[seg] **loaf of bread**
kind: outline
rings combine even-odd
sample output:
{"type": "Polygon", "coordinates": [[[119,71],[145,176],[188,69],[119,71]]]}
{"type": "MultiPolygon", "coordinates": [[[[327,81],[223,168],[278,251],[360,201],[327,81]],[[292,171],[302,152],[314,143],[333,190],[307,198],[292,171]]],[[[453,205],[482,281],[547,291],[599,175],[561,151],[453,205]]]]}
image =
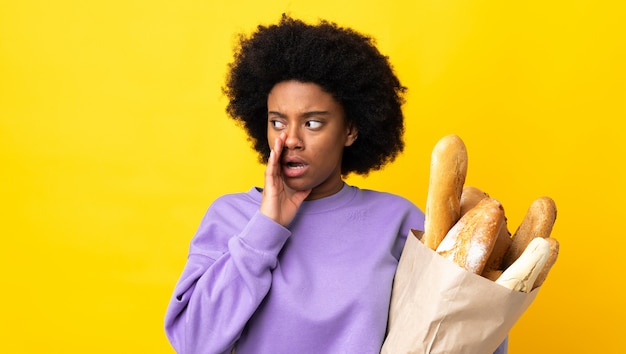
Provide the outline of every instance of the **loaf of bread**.
{"type": "Polygon", "coordinates": [[[484,278],[494,281],[494,282],[502,275],[503,271],[504,270],[496,269],[489,269],[485,268],[481,274],[484,278]]]}
{"type": "Polygon", "coordinates": [[[554,200],[547,196],[543,196],[536,199],[532,202],[524,218],[515,232],[512,237],[512,242],[502,261],[501,269],[505,269],[511,265],[523,252],[532,239],[536,237],[546,238],[550,237],[556,218],[557,211],[554,200]]]}
{"type": "Polygon", "coordinates": [[[546,279],[548,274],[552,267],[555,263],[559,253],[560,245],[556,238],[551,237],[547,237],[549,238],[545,238],[548,242],[550,246],[550,250],[548,258],[546,262],[538,276],[532,288],[534,289],[542,285],[546,279]]]}
{"type": "Polygon", "coordinates": [[[549,258],[550,250],[549,242],[545,238],[539,237],[535,237],[529,243],[522,253],[501,275],[495,282],[512,290],[524,292],[531,292],[538,276],[549,258]]]}
{"type": "Polygon", "coordinates": [[[489,197],[489,195],[477,187],[467,185],[463,187],[460,199],[460,212],[461,216],[467,213],[471,209],[475,206],[483,199],[489,197]]]}
{"type": "Polygon", "coordinates": [[[559,242],[550,237],[556,217],[556,205],[550,197],[541,197],[533,201],[520,225],[512,237],[509,231],[503,207],[500,202],[478,188],[464,185],[467,172],[467,152],[464,142],[456,135],[448,135],[439,140],[432,151],[429,182],[423,234],[421,240],[423,244],[465,269],[514,290],[528,292],[542,284],[559,254],[559,242]]]}
{"type": "Polygon", "coordinates": [[[451,228],[460,219],[460,199],[467,172],[467,152],[464,142],[456,135],[446,135],[436,143],[431,155],[429,185],[425,211],[424,234],[421,241],[428,247],[435,250],[451,228]]]}
{"type": "Polygon", "coordinates": [[[443,257],[451,260],[467,270],[476,274],[481,274],[492,251],[499,233],[502,226],[504,212],[501,204],[495,199],[488,197],[479,201],[478,204],[464,214],[456,224],[451,228],[435,251],[443,257]]]}
{"type": "Polygon", "coordinates": [[[486,263],[485,267],[485,271],[497,270],[501,270],[501,265],[505,255],[509,249],[512,242],[511,235],[509,231],[508,232],[507,220],[505,216],[503,216],[502,226],[498,233],[498,235],[493,249],[486,263]]]}
{"type": "MultiPolygon", "coordinates": [[[[483,271],[481,275],[489,279],[495,280],[501,273],[501,268],[502,261],[512,242],[510,233],[508,229],[506,216],[503,212],[502,219],[502,225],[493,248],[486,263],[483,271]]],[[[466,213],[483,199],[490,197],[487,193],[474,186],[464,186],[461,196],[460,207],[462,216],[466,213]]]]}

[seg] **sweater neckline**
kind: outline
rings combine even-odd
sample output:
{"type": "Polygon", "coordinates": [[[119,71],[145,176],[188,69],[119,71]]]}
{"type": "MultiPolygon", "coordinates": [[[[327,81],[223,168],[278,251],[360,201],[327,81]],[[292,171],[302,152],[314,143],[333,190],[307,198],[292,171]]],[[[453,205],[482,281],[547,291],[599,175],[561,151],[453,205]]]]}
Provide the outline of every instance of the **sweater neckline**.
{"type": "MultiPolygon", "coordinates": [[[[298,214],[304,214],[325,212],[334,210],[340,208],[348,203],[353,199],[357,192],[357,188],[349,185],[344,182],[341,190],[336,193],[326,197],[309,201],[305,200],[302,204],[298,211],[298,214]]],[[[262,198],[262,188],[258,187],[253,187],[248,193],[251,197],[260,203],[262,198]]]]}

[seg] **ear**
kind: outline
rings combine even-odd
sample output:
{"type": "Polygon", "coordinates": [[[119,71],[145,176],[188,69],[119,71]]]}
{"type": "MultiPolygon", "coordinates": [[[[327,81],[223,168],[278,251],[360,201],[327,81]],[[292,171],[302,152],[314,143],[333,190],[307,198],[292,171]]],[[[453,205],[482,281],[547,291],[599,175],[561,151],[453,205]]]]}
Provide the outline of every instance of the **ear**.
{"type": "Polygon", "coordinates": [[[346,139],[344,146],[351,146],[356,140],[358,136],[358,131],[354,125],[355,124],[350,124],[348,127],[346,139]]]}

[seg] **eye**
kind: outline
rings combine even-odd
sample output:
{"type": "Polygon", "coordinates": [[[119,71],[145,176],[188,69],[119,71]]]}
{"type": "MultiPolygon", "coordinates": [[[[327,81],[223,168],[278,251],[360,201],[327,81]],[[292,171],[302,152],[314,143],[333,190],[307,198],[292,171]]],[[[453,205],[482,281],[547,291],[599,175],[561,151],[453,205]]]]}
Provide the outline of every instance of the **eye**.
{"type": "Polygon", "coordinates": [[[314,120],[310,120],[306,122],[305,126],[308,128],[315,129],[317,129],[321,128],[322,124],[322,122],[314,120]]]}
{"type": "Polygon", "coordinates": [[[285,124],[282,122],[278,120],[272,119],[274,120],[270,120],[270,125],[275,129],[283,129],[285,128],[285,124]]]}

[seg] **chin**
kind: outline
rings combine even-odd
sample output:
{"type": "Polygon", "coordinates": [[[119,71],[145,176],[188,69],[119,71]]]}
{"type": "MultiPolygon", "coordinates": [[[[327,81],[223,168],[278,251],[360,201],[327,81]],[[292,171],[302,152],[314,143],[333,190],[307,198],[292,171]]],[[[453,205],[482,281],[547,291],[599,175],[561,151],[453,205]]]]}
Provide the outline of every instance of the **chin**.
{"type": "Polygon", "coordinates": [[[294,180],[286,180],[285,183],[290,189],[298,191],[302,191],[312,189],[318,186],[320,184],[315,184],[307,182],[308,181],[294,180]]]}

